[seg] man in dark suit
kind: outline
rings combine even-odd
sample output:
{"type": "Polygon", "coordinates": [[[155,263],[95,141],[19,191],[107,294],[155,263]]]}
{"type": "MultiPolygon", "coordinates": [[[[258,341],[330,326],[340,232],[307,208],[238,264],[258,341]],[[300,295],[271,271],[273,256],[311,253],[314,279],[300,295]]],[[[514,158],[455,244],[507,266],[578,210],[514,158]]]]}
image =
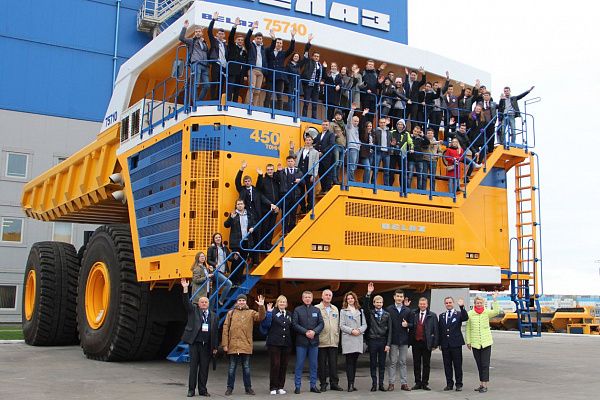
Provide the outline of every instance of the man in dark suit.
{"type": "Polygon", "coordinates": [[[255,21],[251,26],[245,37],[244,41],[248,55],[248,64],[252,66],[252,70],[249,70],[249,87],[253,88],[253,90],[248,90],[246,98],[246,102],[249,103],[252,96],[252,105],[257,106],[262,106],[264,102],[264,93],[262,90],[263,81],[264,79],[263,68],[268,68],[268,63],[266,53],[263,42],[263,36],[261,32],[254,33],[254,40],[251,40],[254,30],[258,28],[258,21],[255,21]]]}
{"type": "Polygon", "coordinates": [[[443,361],[447,384],[443,391],[448,391],[452,390],[454,385],[453,376],[453,369],[456,382],[456,391],[461,391],[463,386],[462,377],[463,379],[462,364],[462,347],[465,343],[461,330],[462,322],[468,321],[468,314],[464,306],[464,300],[459,298],[457,302],[460,308],[460,312],[454,309],[454,301],[452,297],[447,297],[443,300],[447,311],[439,316],[439,345],[442,352],[443,361]]]}
{"type": "MultiPolygon", "coordinates": [[[[284,51],[282,38],[278,38],[276,37],[273,29],[270,30],[270,36],[272,40],[271,45],[266,51],[268,64],[270,69],[283,72],[285,69],[286,59],[293,54],[295,47],[295,37],[296,31],[292,27],[290,44],[287,50],[284,51]]],[[[283,73],[278,73],[276,72],[270,76],[271,83],[267,85],[267,93],[264,106],[268,108],[272,108],[272,104],[273,88],[275,91],[276,102],[275,109],[282,110],[282,101],[284,89],[288,81],[289,76],[283,73]]]]}
{"type": "Polygon", "coordinates": [[[215,12],[211,21],[208,27],[208,36],[211,46],[209,52],[209,59],[219,61],[211,63],[211,84],[210,93],[213,100],[217,99],[219,92],[219,86],[221,82],[225,82],[226,66],[229,59],[229,51],[227,43],[225,39],[225,30],[222,28],[218,28],[216,38],[213,32],[214,24],[219,17],[219,13],[215,12]]]}
{"type": "MultiPolygon", "coordinates": [[[[263,195],[271,204],[275,204],[279,201],[280,195],[279,181],[275,172],[275,168],[273,164],[267,164],[266,168],[266,172],[263,176],[263,170],[259,168],[257,170],[258,175],[257,182],[257,187],[263,195]]],[[[263,250],[270,250],[272,246],[273,229],[276,223],[277,213],[275,210],[270,212],[265,213],[266,217],[261,226],[261,240],[264,238],[260,246],[263,250]]]]}
{"type": "MultiPolygon", "coordinates": [[[[245,204],[243,199],[236,200],[236,208],[231,213],[228,218],[224,223],[225,228],[230,228],[229,246],[232,252],[238,252],[244,260],[248,258],[248,251],[242,249],[242,247],[247,249],[253,245],[252,233],[256,222],[252,214],[248,213],[245,208],[245,204]]],[[[235,258],[232,264],[232,273],[229,278],[236,284],[240,284],[244,273],[241,268],[236,270],[238,264],[235,258]]],[[[252,262],[258,264],[258,253],[252,252],[252,262]]]]}
{"type": "MultiPolygon", "coordinates": [[[[335,144],[335,135],[330,129],[330,122],[327,120],[322,120],[322,131],[318,133],[314,140],[313,146],[319,153],[319,171],[321,171],[321,193],[325,193],[331,189],[333,180],[333,169],[329,170],[334,161],[334,151],[329,151],[335,144]]],[[[334,111],[341,114],[340,110],[334,111]]]]}
{"type": "Polygon", "coordinates": [[[443,111],[445,115],[445,126],[449,126],[450,118],[453,117],[455,122],[458,121],[458,100],[454,93],[454,87],[450,83],[450,76],[448,71],[446,71],[446,81],[443,89],[442,90],[442,95],[440,98],[440,104],[443,111]]]}
{"type": "MultiPolygon", "coordinates": [[[[343,83],[341,74],[339,73],[338,64],[332,61],[329,71],[325,73],[324,82],[326,86],[326,93],[327,117],[328,121],[334,119],[334,113],[340,104],[343,83]]],[[[323,62],[323,66],[326,70],[328,66],[326,62],[323,62]]]]}
{"type": "Polygon", "coordinates": [[[396,374],[397,365],[400,371],[401,390],[408,391],[412,390],[408,386],[406,362],[409,342],[409,331],[413,326],[413,313],[408,307],[411,303],[405,298],[404,293],[401,289],[397,289],[394,294],[394,304],[387,307],[386,310],[390,314],[392,333],[392,338],[389,355],[389,363],[386,369],[389,384],[387,390],[392,392],[395,388],[396,374]]]}
{"type": "Polygon", "coordinates": [[[303,68],[301,75],[304,98],[304,103],[302,109],[302,116],[306,117],[308,113],[308,108],[311,104],[311,118],[316,119],[317,117],[317,108],[319,101],[319,94],[321,89],[321,85],[324,84],[324,70],[323,66],[320,62],[320,52],[314,52],[309,58],[309,53],[311,46],[312,35],[309,35],[305,48],[304,55],[300,63],[303,68]]]}
{"type": "Polygon", "coordinates": [[[419,99],[419,93],[420,89],[426,82],[426,75],[423,67],[419,67],[419,72],[421,75],[421,80],[417,81],[418,73],[414,70],[409,73],[408,68],[405,68],[405,78],[404,85],[405,95],[409,100],[410,104],[407,104],[406,117],[405,119],[411,121],[411,129],[414,127],[415,123],[422,126],[424,125],[420,120],[418,123],[419,99]]]}
{"type": "Polygon", "coordinates": [[[313,296],[311,291],[303,291],[302,298],[303,305],[297,306],[293,313],[292,322],[293,329],[296,333],[296,354],[295,377],[295,394],[299,394],[301,385],[303,367],[307,356],[309,360],[310,391],[314,393],[322,393],[317,386],[318,354],[319,335],[324,327],[324,323],[322,315],[319,309],[312,305],[313,296]]]}
{"type": "Polygon", "coordinates": [[[228,61],[231,61],[228,67],[228,76],[229,84],[228,93],[229,95],[228,100],[235,102],[239,101],[238,97],[241,89],[242,81],[247,78],[246,76],[247,66],[243,65],[248,63],[248,53],[244,46],[244,36],[240,34],[236,36],[236,30],[240,22],[239,16],[235,21],[230,33],[228,40],[228,52],[229,56],[228,61]]]}
{"type": "Polygon", "coordinates": [[[241,166],[236,176],[235,180],[236,188],[240,194],[239,198],[243,200],[245,204],[245,208],[248,213],[252,215],[255,221],[258,222],[266,212],[270,209],[275,211],[277,209],[276,205],[267,199],[256,187],[252,185],[252,178],[247,175],[242,178],[242,175],[247,166],[247,162],[243,160],[241,166]]]}
{"type": "Polygon", "coordinates": [[[283,211],[282,214],[283,219],[285,215],[285,233],[289,232],[295,227],[296,221],[296,212],[298,205],[295,205],[300,197],[300,189],[298,185],[294,188],[293,192],[289,193],[296,184],[300,182],[303,176],[302,172],[296,167],[295,156],[289,155],[286,159],[287,166],[285,169],[278,165],[277,177],[279,182],[280,194],[280,199],[285,196],[285,201],[281,203],[283,211]]]}
{"type": "Polygon", "coordinates": [[[194,397],[196,386],[198,386],[199,395],[204,396],[210,396],[206,386],[208,377],[210,361],[211,357],[217,353],[218,345],[218,321],[215,313],[209,310],[209,299],[206,297],[201,297],[198,302],[198,307],[191,303],[188,293],[190,282],[186,279],[182,277],[181,282],[183,289],[183,301],[187,314],[187,323],[182,336],[182,341],[189,345],[190,365],[187,397],[194,397]]]}
{"type": "Polygon", "coordinates": [[[411,337],[413,360],[415,383],[412,390],[422,389],[427,391],[431,390],[428,385],[430,370],[431,351],[438,347],[438,323],[436,314],[428,310],[428,301],[426,297],[421,297],[418,304],[418,308],[414,313],[414,324],[411,330],[411,337]]]}

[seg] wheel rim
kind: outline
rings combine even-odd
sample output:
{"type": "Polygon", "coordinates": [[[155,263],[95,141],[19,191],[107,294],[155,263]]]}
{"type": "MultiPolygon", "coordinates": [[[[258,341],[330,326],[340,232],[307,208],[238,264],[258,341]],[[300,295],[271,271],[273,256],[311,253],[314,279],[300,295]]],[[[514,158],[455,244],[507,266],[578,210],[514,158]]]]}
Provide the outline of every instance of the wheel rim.
{"type": "Polygon", "coordinates": [[[110,283],[108,269],[105,263],[101,262],[96,262],[92,267],[87,279],[85,297],[85,306],[87,322],[91,328],[98,329],[103,325],[108,311],[110,296],[110,283]]]}
{"type": "Polygon", "coordinates": [[[31,269],[28,274],[25,287],[25,300],[24,304],[26,320],[31,320],[35,307],[36,285],[36,275],[35,270],[31,269]]]}

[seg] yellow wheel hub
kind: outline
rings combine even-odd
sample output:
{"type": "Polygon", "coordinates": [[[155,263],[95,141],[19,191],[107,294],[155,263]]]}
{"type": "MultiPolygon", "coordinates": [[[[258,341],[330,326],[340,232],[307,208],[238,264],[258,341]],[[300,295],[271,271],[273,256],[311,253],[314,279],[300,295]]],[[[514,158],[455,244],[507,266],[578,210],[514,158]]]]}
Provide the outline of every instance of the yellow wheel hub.
{"type": "Polygon", "coordinates": [[[31,320],[35,308],[36,288],[36,273],[34,269],[31,269],[28,274],[25,286],[25,299],[24,303],[25,315],[26,320],[31,320]]]}
{"type": "Polygon", "coordinates": [[[87,279],[85,297],[85,304],[86,316],[89,326],[94,329],[99,329],[104,323],[108,310],[110,298],[110,282],[108,269],[105,263],[101,262],[96,262],[92,267],[87,279]]]}

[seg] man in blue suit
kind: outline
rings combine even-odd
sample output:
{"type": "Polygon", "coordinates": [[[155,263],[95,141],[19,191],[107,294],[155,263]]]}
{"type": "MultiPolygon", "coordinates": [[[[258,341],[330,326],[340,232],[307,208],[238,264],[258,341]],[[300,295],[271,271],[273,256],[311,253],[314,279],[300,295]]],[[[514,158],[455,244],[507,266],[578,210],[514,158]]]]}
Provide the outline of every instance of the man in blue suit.
{"type": "Polygon", "coordinates": [[[461,330],[462,322],[468,321],[468,315],[465,309],[463,299],[458,299],[457,302],[461,311],[454,310],[454,299],[451,297],[447,297],[443,300],[447,311],[439,314],[439,346],[442,352],[444,368],[446,377],[447,384],[443,391],[450,391],[454,388],[453,369],[456,380],[456,391],[461,391],[463,386],[462,377],[463,379],[462,364],[462,347],[465,343],[461,330]]]}

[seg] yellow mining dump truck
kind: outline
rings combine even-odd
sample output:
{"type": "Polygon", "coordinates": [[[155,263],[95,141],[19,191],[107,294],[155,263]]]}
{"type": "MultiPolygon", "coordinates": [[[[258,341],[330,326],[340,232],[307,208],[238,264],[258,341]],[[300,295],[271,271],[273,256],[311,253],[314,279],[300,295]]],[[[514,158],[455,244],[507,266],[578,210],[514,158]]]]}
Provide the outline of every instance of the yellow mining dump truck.
{"type": "MultiPolygon", "coordinates": [[[[218,82],[200,83],[187,63],[186,47],[177,40],[185,19],[191,27],[204,25],[216,10],[228,18],[218,17],[215,26],[230,30],[234,17],[243,16],[242,21],[265,21],[273,17],[267,13],[197,1],[185,14],[121,67],[102,129],[94,142],[27,184],[22,195],[22,208],[29,217],[41,220],[100,224],[81,250],[60,242],[34,243],[25,270],[23,325],[26,342],[35,346],[80,342],[86,357],[101,360],[130,360],[165,356],[178,341],[185,322],[179,280],[190,276],[195,253],[207,250],[213,234],[220,231],[229,247],[240,248],[240,243],[231,243],[224,225],[239,195],[235,180],[243,160],[255,183],[254,169],[286,163],[291,141],[301,148],[304,134],[322,130],[320,120],[303,116],[302,110],[309,101],[299,89],[310,83],[291,73],[283,93],[272,87],[249,89],[247,80],[232,81],[230,71],[235,67],[251,73],[255,66],[230,62],[220,65],[226,72],[218,82]],[[212,86],[206,98],[199,98],[200,84],[212,86]],[[248,89],[251,104],[243,100],[248,89]]],[[[276,221],[271,244],[263,239],[265,215],[255,226],[253,242],[240,249],[260,251],[253,264],[239,260],[228,264],[240,277],[239,286],[216,303],[221,317],[238,293],[264,293],[270,300],[283,293],[293,302],[303,290],[332,289],[337,297],[350,289],[364,294],[367,282],[373,281],[383,293],[400,287],[420,292],[438,288],[506,289],[513,283],[514,298],[523,303],[523,331],[528,330],[526,314],[535,308],[536,297],[540,292],[539,229],[532,129],[517,129],[505,144],[493,148],[495,124],[503,136],[505,127],[495,114],[478,138],[485,136],[485,155],[468,180],[464,173],[471,165],[470,159],[433,155],[429,172],[417,170],[411,180],[408,172],[420,150],[397,152],[400,164],[390,171],[393,182],[384,182],[385,165],[378,167],[376,181],[363,183],[364,165],[351,154],[351,137],[345,147],[331,147],[321,160],[339,151],[339,164],[323,162],[311,183],[308,170],[302,178],[315,195],[314,207],[299,215],[297,224],[288,232],[282,221],[296,212],[296,186],[276,199],[276,221]],[[511,270],[507,194],[507,172],[516,168],[518,238],[514,238],[516,262],[511,270]],[[321,178],[335,173],[340,183],[323,194],[321,178]],[[419,176],[426,180],[425,188],[419,184],[419,176]],[[349,171],[357,170],[353,180],[349,171]]],[[[369,46],[359,46],[352,55],[339,44],[339,29],[324,23],[290,19],[322,37],[322,45],[315,39],[323,58],[362,65],[369,59],[385,53],[388,70],[405,71],[401,59],[417,59],[425,52],[374,37],[369,46]]],[[[435,66],[427,77],[439,80],[448,64],[455,66],[466,81],[487,74],[427,52],[427,59],[435,66]]],[[[351,103],[326,98],[332,86],[322,85],[324,97],[316,107],[320,116],[337,107],[347,117],[351,103]]],[[[373,96],[375,107],[362,121],[385,115],[385,98],[373,96]]],[[[423,119],[406,115],[407,125],[428,124],[429,107],[423,107],[423,119]]],[[[383,149],[365,141],[368,154],[383,154],[383,149]]],[[[343,38],[346,43],[365,36],[348,30],[343,38]]],[[[305,32],[299,32],[296,45],[309,39],[305,32]]],[[[263,75],[281,73],[262,66],[263,75]]]]}

